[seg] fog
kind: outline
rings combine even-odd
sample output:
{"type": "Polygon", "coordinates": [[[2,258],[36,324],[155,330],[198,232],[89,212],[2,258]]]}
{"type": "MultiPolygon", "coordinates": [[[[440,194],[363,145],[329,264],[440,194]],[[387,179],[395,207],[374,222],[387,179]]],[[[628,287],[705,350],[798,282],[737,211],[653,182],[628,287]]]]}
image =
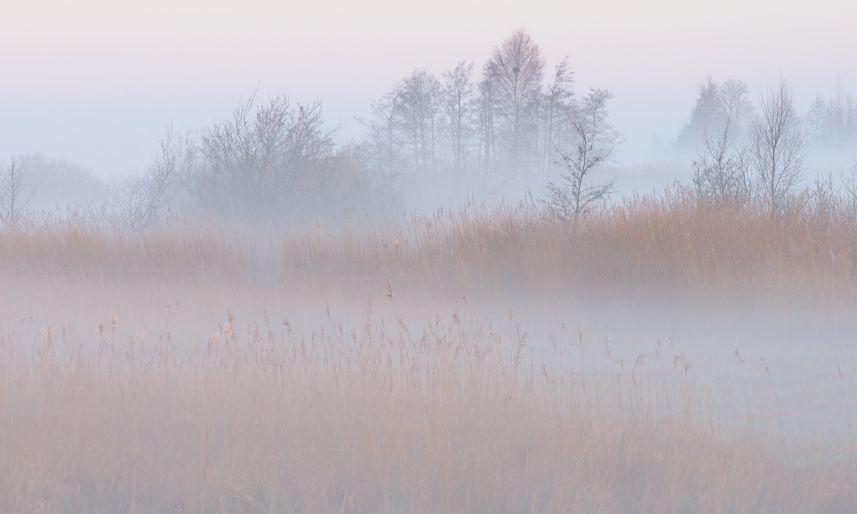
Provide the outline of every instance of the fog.
{"type": "Polygon", "coordinates": [[[0,502],[0,513],[360,512],[851,513],[857,501],[857,77],[856,6],[836,1],[630,2],[396,1],[0,0],[0,502]]]}
{"type": "Polygon", "coordinates": [[[839,77],[848,92],[857,90],[857,77],[850,63],[857,49],[850,26],[857,8],[845,1],[828,0],[812,3],[773,1],[707,3],[660,0],[643,4],[615,0],[578,5],[565,2],[455,2],[444,0],[427,4],[385,1],[357,2],[330,0],[315,2],[171,2],[121,3],[88,0],[82,2],[6,0],[0,22],[0,154],[39,152],[74,161],[104,178],[131,174],[145,167],[165,126],[171,123],[180,130],[194,130],[227,113],[241,97],[258,85],[264,95],[285,93],[299,101],[323,100],[330,125],[338,128],[342,141],[364,136],[354,117],[365,116],[369,102],[417,67],[438,74],[462,60],[475,61],[477,69],[508,33],[524,27],[542,47],[548,68],[568,54],[579,92],[593,85],[616,93],[611,116],[627,139],[618,158],[625,164],[644,158],[654,136],[669,142],[687,120],[698,84],[709,75],[721,80],[732,78],[747,82],[753,90],[784,75],[792,81],[803,111],[819,91],[828,90],[839,77]]]}

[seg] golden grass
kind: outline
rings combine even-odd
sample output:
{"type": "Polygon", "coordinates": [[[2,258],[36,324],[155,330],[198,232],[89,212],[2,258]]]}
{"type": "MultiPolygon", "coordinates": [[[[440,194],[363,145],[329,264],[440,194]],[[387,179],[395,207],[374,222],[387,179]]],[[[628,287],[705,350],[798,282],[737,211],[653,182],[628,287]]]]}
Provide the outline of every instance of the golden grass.
{"type": "Polygon", "coordinates": [[[415,324],[402,305],[421,305],[423,320],[445,306],[515,302],[540,310],[550,305],[608,311],[627,301],[637,309],[658,299],[673,298],[676,305],[745,299],[737,308],[751,318],[763,304],[787,305],[785,318],[811,308],[840,312],[844,329],[852,330],[857,287],[857,222],[844,217],[821,219],[799,214],[777,219],[747,211],[702,209],[686,201],[644,198],[593,213],[576,227],[557,225],[528,210],[446,213],[385,227],[357,228],[351,233],[288,229],[280,231],[173,225],[133,239],[85,225],[56,225],[0,235],[0,300],[20,318],[0,332],[0,513],[332,512],[847,513],[857,504],[857,470],[853,448],[839,458],[788,462],[787,449],[733,430],[698,406],[698,392],[685,384],[680,356],[665,356],[663,383],[646,381],[629,363],[606,372],[588,369],[576,346],[566,343],[531,345],[524,334],[497,330],[494,319],[443,317],[430,324],[415,324]],[[231,315],[215,329],[190,308],[213,299],[238,303],[240,296],[303,307],[329,321],[268,319],[236,325],[231,315]],[[389,306],[362,324],[330,322],[329,304],[368,300],[389,306]],[[180,295],[186,311],[179,327],[156,295],[147,296],[149,289],[180,295]],[[144,332],[122,331],[123,317],[139,315],[164,327],[144,332]],[[95,310],[112,303],[126,306],[119,319],[95,310]],[[41,324],[41,335],[33,339],[31,319],[41,324]],[[127,312],[128,305],[142,305],[147,312],[127,312]],[[72,324],[60,317],[84,313],[72,324]]]}
{"type": "Polygon", "coordinates": [[[287,227],[280,230],[190,225],[168,226],[133,239],[105,230],[76,224],[60,224],[0,235],[0,270],[19,273],[52,271],[66,275],[82,271],[88,275],[146,273],[167,276],[194,273],[244,281],[260,276],[268,280],[272,274],[298,284],[342,281],[364,285],[400,279],[411,287],[473,286],[495,290],[547,290],[608,291],[623,295],[668,292],[706,296],[719,292],[760,294],[845,295],[852,297],[857,285],[857,220],[846,217],[820,218],[798,212],[774,219],[764,213],[729,208],[707,209],[683,199],[642,197],[592,213],[575,227],[546,221],[537,210],[521,209],[443,213],[382,227],[352,227],[338,231],[287,227]]]}

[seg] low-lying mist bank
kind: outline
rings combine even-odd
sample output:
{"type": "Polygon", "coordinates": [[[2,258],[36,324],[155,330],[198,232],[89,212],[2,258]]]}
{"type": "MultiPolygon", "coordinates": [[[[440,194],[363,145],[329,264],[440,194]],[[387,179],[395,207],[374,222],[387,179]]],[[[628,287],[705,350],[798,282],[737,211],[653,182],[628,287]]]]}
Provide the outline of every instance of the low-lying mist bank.
{"type": "Polygon", "coordinates": [[[155,338],[169,322],[171,337],[183,351],[208,338],[231,312],[240,327],[250,330],[268,323],[307,333],[334,319],[346,329],[360,327],[369,318],[418,330],[440,317],[466,316],[490,327],[511,326],[525,334],[534,349],[549,348],[554,340],[576,340],[580,331],[602,361],[631,363],[663,353],[689,362],[691,387],[715,395],[718,410],[740,421],[760,417],[766,433],[786,434],[822,446],[853,439],[857,358],[855,309],[857,305],[857,221],[844,210],[828,217],[797,209],[776,216],[748,208],[708,206],[680,196],[638,199],[592,211],[575,222],[559,223],[534,209],[468,210],[412,218],[403,224],[352,225],[352,230],[296,225],[276,229],[237,225],[170,224],[134,237],[81,223],[46,225],[0,235],[0,319],[9,340],[34,340],[43,329],[91,340],[97,329],[120,319],[122,338],[155,338]]]}
{"type": "Polygon", "coordinates": [[[849,341],[856,328],[853,313],[857,303],[857,219],[845,214],[821,217],[801,210],[779,215],[728,206],[711,207],[680,197],[640,198],[594,211],[576,222],[560,223],[531,208],[443,212],[397,224],[352,226],[352,230],[296,225],[276,229],[237,225],[172,224],[133,237],[85,224],[57,224],[0,234],[0,272],[7,291],[3,298],[7,312],[59,325],[93,317],[89,307],[98,306],[100,316],[127,312],[156,326],[170,305],[214,323],[228,309],[253,316],[266,312],[295,320],[323,321],[325,311],[358,323],[368,314],[382,310],[418,323],[437,314],[469,312],[492,321],[513,314],[532,323],[531,329],[546,337],[558,327],[579,325],[600,334],[651,334],[660,338],[712,334],[734,341],[754,339],[799,341],[803,344],[849,341]]]}

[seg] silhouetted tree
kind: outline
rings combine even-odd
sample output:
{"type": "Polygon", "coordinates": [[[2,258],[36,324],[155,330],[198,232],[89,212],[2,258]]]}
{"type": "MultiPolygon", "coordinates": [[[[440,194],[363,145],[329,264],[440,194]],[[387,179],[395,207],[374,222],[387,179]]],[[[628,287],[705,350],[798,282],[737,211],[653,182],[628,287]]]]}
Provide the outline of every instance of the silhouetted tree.
{"type": "Polygon", "coordinates": [[[369,161],[374,169],[381,171],[387,175],[393,175],[401,164],[401,145],[397,115],[400,94],[398,87],[383,95],[379,100],[372,103],[370,117],[366,119],[357,119],[370,130],[369,141],[369,161]]]}
{"type": "Polygon", "coordinates": [[[746,107],[741,105],[747,88],[736,84],[727,88],[733,94],[724,96],[727,100],[722,103],[726,106],[721,115],[722,119],[715,125],[704,129],[701,145],[698,148],[698,159],[693,163],[694,171],[694,183],[697,199],[718,206],[729,204],[740,206],[746,205],[753,197],[753,184],[748,173],[747,151],[743,147],[741,128],[746,107]]]}
{"type": "Polygon", "coordinates": [[[451,71],[444,73],[444,102],[449,130],[449,138],[453,170],[460,173],[466,164],[469,145],[473,130],[472,124],[474,101],[474,88],[472,80],[473,62],[459,62],[451,71]]]}
{"type": "Polygon", "coordinates": [[[730,124],[730,130],[738,139],[743,138],[748,129],[752,113],[752,106],[748,98],[748,89],[745,83],[733,80],[728,80],[722,83],[717,83],[710,77],[705,82],[699,86],[699,92],[689,121],[682,129],[676,142],[677,148],[683,150],[689,150],[697,147],[707,134],[722,132],[724,124],[730,124]]]}
{"type": "Polygon", "coordinates": [[[320,165],[332,155],[334,147],[332,133],[324,127],[321,104],[317,102],[307,105],[292,105],[288,98],[278,95],[257,108],[254,95],[234,109],[231,118],[215,124],[203,133],[198,150],[199,161],[190,178],[196,199],[210,210],[263,217],[313,207],[312,201],[303,194],[310,186],[320,165]]]}
{"type": "Polygon", "coordinates": [[[122,228],[136,234],[150,227],[162,219],[175,197],[182,152],[179,141],[170,129],[160,142],[159,152],[145,173],[133,177],[120,186],[114,195],[113,208],[122,228]]]}
{"type": "Polygon", "coordinates": [[[426,71],[419,70],[414,72],[403,80],[398,90],[399,98],[396,104],[396,112],[401,121],[401,127],[405,134],[411,150],[414,170],[420,172],[437,171],[440,104],[441,98],[441,84],[437,79],[426,71]]]}
{"type": "Polygon", "coordinates": [[[494,124],[492,130],[502,130],[498,134],[504,143],[506,160],[513,171],[525,170],[528,166],[530,158],[535,156],[537,148],[538,117],[544,68],[544,63],[540,49],[527,32],[517,31],[504,41],[494,52],[485,69],[484,80],[491,81],[493,120],[503,120],[501,125],[494,124]]]}
{"type": "Polygon", "coordinates": [[[620,139],[619,134],[608,121],[607,102],[612,98],[612,94],[605,90],[591,89],[589,93],[579,101],[576,114],[571,125],[576,141],[573,154],[560,153],[566,171],[562,176],[562,182],[549,184],[548,210],[555,218],[565,221],[575,221],[589,210],[593,204],[606,198],[612,192],[613,180],[591,183],[591,174],[610,159],[620,139]]]}
{"type": "Polygon", "coordinates": [[[814,143],[831,146],[842,146],[857,143],[857,107],[852,96],[844,91],[841,81],[836,81],[833,96],[826,100],[820,93],[816,96],[806,116],[807,126],[807,134],[814,143]]]}
{"type": "Polygon", "coordinates": [[[496,97],[494,76],[496,73],[493,69],[493,64],[489,62],[483,66],[483,75],[479,85],[479,105],[480,149],[480,160],[482,164],[483,171],[490,172],[494,170],[496,166],[496,140],[495,119],[494,114],[496,97]]]}
{"type": "Polygon", "coordinates": [[[751,129],[750,146],[750,156],[759,178],[760,193],[771,215],[776,215],[784,208],[790,194],[801,178],[803,153],[805,141],[794,105],[792,90],[785,79],[781,79],[775,87],[761,94],[759,106],[760,112],[751,129]]]}
{"type": "Polygon", "coordinates": [[[542,154],[543,158],[542,165],[546,170],[556,161],[552,158],[561,145],[558,135],[567,132],[566,124],[570,122],[573,115],[573,75],[569,66],[568,57],[565,57],[555,68],[552,82],[547,86],[544,96],[544,112],[542,154]]]}

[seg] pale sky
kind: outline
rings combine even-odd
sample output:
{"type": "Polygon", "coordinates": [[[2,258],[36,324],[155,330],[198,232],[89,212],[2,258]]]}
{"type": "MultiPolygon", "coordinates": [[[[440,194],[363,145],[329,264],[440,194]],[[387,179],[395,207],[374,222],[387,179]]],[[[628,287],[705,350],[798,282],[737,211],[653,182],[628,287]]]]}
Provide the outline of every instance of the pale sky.
{"type": "Polygon", "coordinates": [[[77,162],[106,177],[131,173],[146,165],[164,128],[170,123],[180,131],[199,128],[227,114],[238,100],[258,85],[262,94],[284,93],[299,101],[323,100],[329,122],[339,127],[343,139],[361,135],[353,117],[367,113],[369,103],[415,67],[439,73],[465,58],[480,65],[500,41],[515,29],[526,28],[540,45],[550,66],[568,53],[581,90],[589,85],[608,88],[616,94],[612,118],[627,137],[625,159],[648,144],[655,133],[671,138],[687,117],[699,83],[710,73],[717,79],[735,78],[747,81],[754,89],[783,75],[793,82],[803,109],[819,89],[828,92],[838,76],[846,88],[857,93],[857,6],[846,0],[785,1],[763,0],[724,1],[668,0],[518,1],[432,0],[427,2],[319,0],[150,0],[146,2],[111,0],[0,0],[0,157],[36,151],[77,162]]]}

